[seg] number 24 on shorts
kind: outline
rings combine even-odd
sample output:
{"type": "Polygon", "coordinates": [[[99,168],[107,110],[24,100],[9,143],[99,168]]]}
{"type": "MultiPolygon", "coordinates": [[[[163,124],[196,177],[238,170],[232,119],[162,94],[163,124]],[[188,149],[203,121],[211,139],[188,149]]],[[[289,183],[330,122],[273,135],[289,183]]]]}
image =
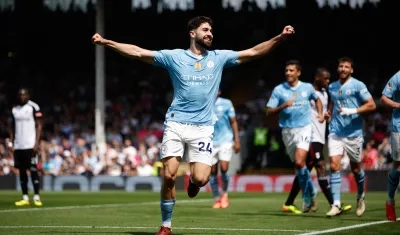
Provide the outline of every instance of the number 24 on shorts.
{"type": "Polygon", "coordinates": [[[212,153],[212,148],[209,146],[212,144],[208,143],[207,142],[207,146],[206,143],[202,142],[199,142],[198,145],[200,146],[199,151],[202,152],[207,151],[211,153],[212,153]],[[203,148],[206,146],[206,149],[203,148]]]}

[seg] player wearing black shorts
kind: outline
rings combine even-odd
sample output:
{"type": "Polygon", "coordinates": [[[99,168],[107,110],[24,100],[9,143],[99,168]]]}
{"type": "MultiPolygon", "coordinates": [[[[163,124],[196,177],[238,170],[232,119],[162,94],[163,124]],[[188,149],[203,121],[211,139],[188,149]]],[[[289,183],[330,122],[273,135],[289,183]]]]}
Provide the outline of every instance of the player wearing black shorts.
{"type": "Polygon", "coordinates": [[[10,128],[10,139],[8,146],[14,154],[14,165],[19,171],[19,176],[22,193],[23,195],[21,200],[15,202],[15,206],[29,206],[30,204],[28,193],[28,176],[27,171],[29,171],[33,185],[34,191],[33,201],[35,206],[42,206],[39,194],[39,189],[40,185],[37,165],[38,159],[39,142],[42,129],[42,114],[38,105],[30,100],[30,96],[28,90],[24,88],[21,88],[18,93],[19,105],[12,108],[12,122],[10,128]]]}
{"type": "MultiPolygon", "coordinates": [[[[329,184],[329,176],[326,171],[326,165],[324,160],[323,149],[325,143],[326,123],[318,123],[315,105],[312,100],[312,126],[313,130],[312,137],[312,141],[308,155],[306,160],[306,164],[310,173],[314,167],[317,172],[319,185],[326,198],[330,205],[334,204],[329,184]]],[[[324,68],[318,68],[315,75],[314,86],[316,92],[323,104],[323,112],[327,112],[328,100],[328,95],[326,91],[329,84],[330,74],[328,70],[324,68]]],[[[296,177],[293,182],[291,190],[286,202],[282,207],[282,211],[298,214],[303,213],[300,209],[294,205],[294,201],[300,190],[300,188],[297,177],[296,177]]],[[[351,205],[346,206],[342,206],[344,212],[351,209],[351,205]]],[[[318,207],[317,203],[309,209],[315,212],[318,207]]]]}

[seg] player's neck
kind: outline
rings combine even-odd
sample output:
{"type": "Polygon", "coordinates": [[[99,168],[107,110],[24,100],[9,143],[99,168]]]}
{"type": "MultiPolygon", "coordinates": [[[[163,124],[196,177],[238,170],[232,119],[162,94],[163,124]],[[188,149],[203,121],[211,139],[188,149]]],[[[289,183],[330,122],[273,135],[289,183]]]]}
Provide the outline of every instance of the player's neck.
{"type": "Polygon", "coordinates": [[[343,79],[339,78],[339,81],[341,85],[345,84],[348,80],[350,80],[351,77],[350,76],[348,77],[343,79]]]}
{"type": "Polygon", "coordinates": [[[195,55],[199,55],[197,56],[203,55],[207,53],[207,49],[206,49],[203,47],[202,47],[194,42],[192,42],[189,50],[195,55]]]}
{"type": "Polygon", "coordinates": [[[318,86],[317,84],[313,84],[315,90],[320,91],[322,90],[322,87],[318,86]]]}
{"type": "Polygon", "coordinates": [[[287,82],[287,84],[291,87],[295,87],[299,84],[299,80],[298,80],[291,82],[287,82]]]}

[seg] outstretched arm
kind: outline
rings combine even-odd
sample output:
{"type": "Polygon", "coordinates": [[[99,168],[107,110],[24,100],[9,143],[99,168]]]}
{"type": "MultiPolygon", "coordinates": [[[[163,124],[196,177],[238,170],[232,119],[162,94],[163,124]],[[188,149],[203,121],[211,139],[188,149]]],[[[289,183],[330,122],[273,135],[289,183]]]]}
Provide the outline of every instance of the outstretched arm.
{"type": "Polygon", "coordinates": [[[129,58],[136,59],[149,64],[153,64],[154,62],[153,52],[149,50],[144,49],[134,45],[130,44],[119,43],[114,41],[105,39],[100,35],[96,33],[92,38],[92,42],[95,44],[103,46],[110,48],[124,56],[128,57],[129,58]]]}
{"type": "Polygon", "coordinates": [[[265,55],[278,45],[279,43],[290,35],[294,34],[295,32],[293,27],[291,26],[286,26],[281,34],[280,34],[269,40],[259,44],[249,49],[245,50],[239,52],[239,59],[238,57],[239,64],[247,62],[261,57],[265,55]]]}

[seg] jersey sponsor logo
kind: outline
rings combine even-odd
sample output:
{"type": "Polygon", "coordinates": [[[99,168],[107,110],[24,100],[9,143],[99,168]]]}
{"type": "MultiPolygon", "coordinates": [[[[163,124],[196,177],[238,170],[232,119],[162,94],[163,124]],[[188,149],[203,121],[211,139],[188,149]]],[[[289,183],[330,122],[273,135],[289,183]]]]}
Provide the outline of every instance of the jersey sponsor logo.
{"type": "Polygon", "coordinates": [[[203,74],[199,75],[182,75],[181,78],[184,82],[186,85],[191,86],[206,85],[211,84],[214,78],[214,74],[203,74]]]}

